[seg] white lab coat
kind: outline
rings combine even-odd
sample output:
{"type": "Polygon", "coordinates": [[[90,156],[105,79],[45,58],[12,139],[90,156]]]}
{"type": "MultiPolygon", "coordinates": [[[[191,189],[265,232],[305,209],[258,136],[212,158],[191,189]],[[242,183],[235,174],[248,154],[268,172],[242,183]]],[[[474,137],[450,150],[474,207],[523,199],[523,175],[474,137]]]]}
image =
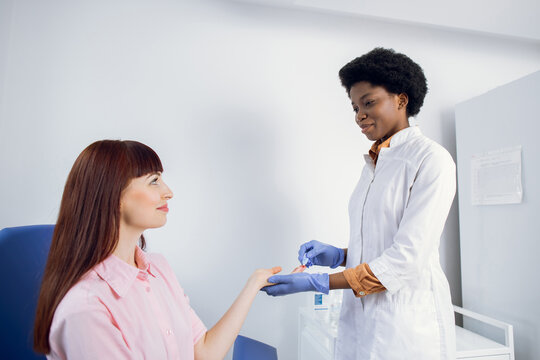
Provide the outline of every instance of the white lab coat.
{"type": "Polygon", "coordinates": [[[350,233],[346,267],[350,268],[366,262],[387,291],[356,298],[350,289],[344,292],[336,349],[336,360],[412,360],[455,359],[455,337],[454,318],[448,283],[440,265],[438,250],[441,236],[455,193],[455,165],[450,155],[443,147],[422,135],[418,127],[409,127],[398,132],[392,137],[389,148],[382,148],[375,168],[371,158],[365,154],[366,164],[349,203],[350,233]]]}

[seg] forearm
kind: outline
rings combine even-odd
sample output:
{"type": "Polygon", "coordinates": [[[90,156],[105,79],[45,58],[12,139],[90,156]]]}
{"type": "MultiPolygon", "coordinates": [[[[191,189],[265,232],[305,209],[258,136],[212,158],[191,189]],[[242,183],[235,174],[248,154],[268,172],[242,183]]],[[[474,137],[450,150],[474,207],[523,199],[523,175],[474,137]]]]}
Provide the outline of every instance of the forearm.
{"type": "Polygon", "coordinates": [[[339,289],[350,289],[351,287],[344,275],[342,271],[338,273],[330,274],[329,277],[329,286],[330,290],[339,289]]]}
{"type": "MultiPolygon", "coordinates": [[[[330,274],[329,277],[329,288],[330,290],[337,289],[350,289],[351,287],[344,275],[342,271],[338,273],[330,274]]],[[[348,250],[349,249],[345,248],[343,249],[344,253],[344,258],[342,264],[339,265],[341,266],[346,266],[347,256],[348,250]]]]}
{"type": "Polygon", "coordinates": [[[195,360],[206,360],[223,359],[234,342],[248,314],[250,308],[260,288],[249,280],[243,289],[229,309],[223,316],[205,335],[195,346],[195,360]]]}

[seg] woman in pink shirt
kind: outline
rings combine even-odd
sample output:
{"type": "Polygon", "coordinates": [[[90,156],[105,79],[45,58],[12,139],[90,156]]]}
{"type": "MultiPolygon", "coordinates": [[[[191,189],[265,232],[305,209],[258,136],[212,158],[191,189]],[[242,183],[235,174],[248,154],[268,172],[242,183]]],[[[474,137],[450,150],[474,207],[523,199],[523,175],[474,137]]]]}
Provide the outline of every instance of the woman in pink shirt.
{"type": "Polygon", "coordinates": [[[91,144],[79,155],[67,179],[39,296],[34,333],[34,349],[52,359],[222,359],[233,343],[259,290],[270,283],[266,280],[281,268],[259,269],[254,272],[233,304],[215,326],[207,330],[192,308],[172,269],[162,255],[145,253],[144,230],[164,226],[168,210],[167,203],[174,195],[161,178],[162,164],[156,153],[146,145],[133,141],[102,140],[91,144]]]}

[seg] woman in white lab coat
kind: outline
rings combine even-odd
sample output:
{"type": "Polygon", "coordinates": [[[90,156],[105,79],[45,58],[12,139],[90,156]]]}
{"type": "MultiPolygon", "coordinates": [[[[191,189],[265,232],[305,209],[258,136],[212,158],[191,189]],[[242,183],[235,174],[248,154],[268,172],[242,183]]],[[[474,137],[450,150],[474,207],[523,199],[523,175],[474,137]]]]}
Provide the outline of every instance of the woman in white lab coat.
{"type": "Polygon", "coordinates": [[[438,249],[445,222],[455,194],[455,165],[449,153],[441,146],[423,135],[418,127],[410,127],[408,119],[418,114],[427,91],[426,79],[420,66],[407,57],[390,49],[377,48],[343,66],[338,75],[351,100],[356,122],[368,139],[374,141],[359,181],[351,197],[349,205],[350,227],[350,241],[347,249],[341,249],[316,241],[311,241],[302,245],[299,251],[299,260],[316,265],[333,267],[346,266],[345,271],[329,275],[308,273],[272,276],[268,281],[277,285],[262,288],[270,295],[282,295],[304,291],[327,292],[332,289],[353,289],[344,292],[336,349],[336,360],[408,360],[455,359],[455,340],[454,319],[448,282],[440,266],[438,249]]]}

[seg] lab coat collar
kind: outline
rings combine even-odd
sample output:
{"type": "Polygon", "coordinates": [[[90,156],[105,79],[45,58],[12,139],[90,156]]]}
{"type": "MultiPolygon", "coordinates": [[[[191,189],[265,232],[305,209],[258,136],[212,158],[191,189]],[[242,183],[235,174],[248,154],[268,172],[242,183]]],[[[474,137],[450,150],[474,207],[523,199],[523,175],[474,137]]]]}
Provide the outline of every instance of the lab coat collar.
{"type": "MultiPolygon", "coordinates": [[[[410,139],[422,135],[420,128],[417,126],[410,126],[401,130],[393,135],[390,140],[389,148],[384,148],[380,150],[382,150],[391,148],[406,142],[410,139]]],[[[370,169],[374,170],[375,166],[373,160],[369,155],[365,153],[364,158],[366,165],[370,166],[370,169]]]]}
{"type": "Polygon", "coordinates": [[[366,165],[373,173],[375,165],[373,160],[369,154],[363,154],[366,165]]]}
{"type": "Polygon", "coordinates": [[[406,128],[405,128],[394,134],[390,140],[390,144],[389,147],[393,147],[406,142],[410,139],[418,136],[422,134],[419,127],[417,126],[410,126],[406,128]]]}
{"type": "Polygon", "coordinates": [[[145,277],[148,274],[154,277],[158,277],[156,273],[152,271],[152,265],[149,261],[145,253],[137,246],[135,250],[135,257],[137,265],[137,268],[128,264],[115,255],[113,254],[94,267],[94,270],[100,278],[107,282],[107,283],[116,294],[121,297],[125,296],[131,286],[139,276],[145,277]]]}

